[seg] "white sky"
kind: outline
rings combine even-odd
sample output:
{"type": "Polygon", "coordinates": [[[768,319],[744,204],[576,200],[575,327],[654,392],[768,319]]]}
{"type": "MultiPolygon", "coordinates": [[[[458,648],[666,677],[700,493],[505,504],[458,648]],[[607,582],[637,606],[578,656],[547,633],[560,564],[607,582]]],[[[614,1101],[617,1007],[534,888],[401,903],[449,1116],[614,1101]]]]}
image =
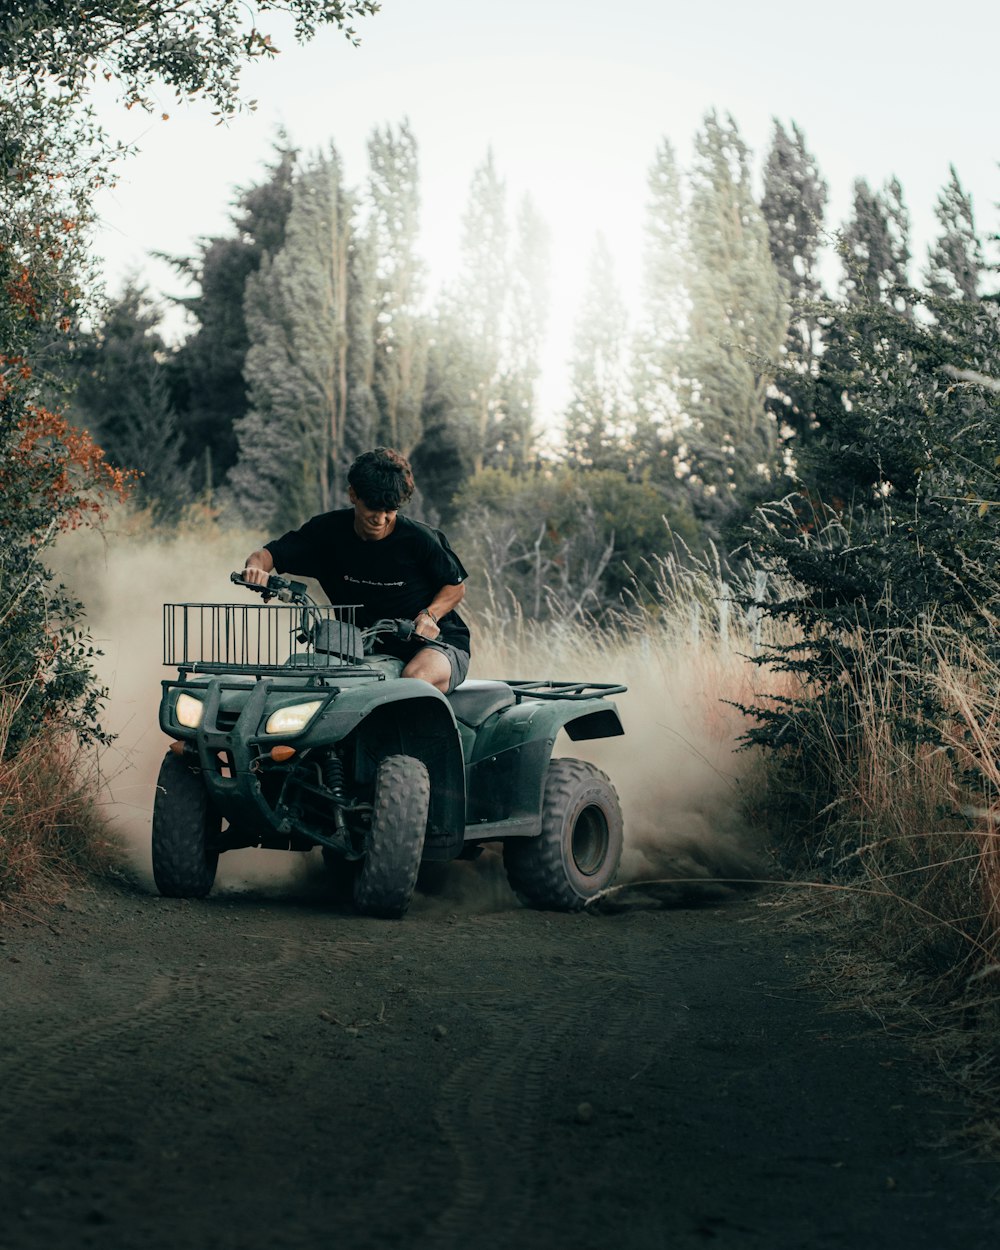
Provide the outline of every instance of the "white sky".
{"type": "Polygon", "coordinates": [[[279,124],[307,152],[334,141],[355,184],[366,178],[366,141],[373,127],[409,118],[419,146],[423,200],[423,250],[433,286],[455,271],[460,217],[473,171],[491,145],[512,207],[528,191],[553,230],[553,310],[542,398],[550,417],[561,405],[573,322],[594,237],[602,229],[612,249],[627,302],[634,306],[638,288],[646,173],[661,137],[669,137],[685,164],[701,120],[710,107],[733,114],[761,169],[774,118],[799,124],[831,188],[828,226],[839,226],[849,213],[853,179],[864,176],[874,187],[897,175],[913,220],[913,251],[919,267],[935,229],[932,208],[952,162],[972,198],[981,234],[1000,230],[1000,144],[995,65],[1000,9],[994,0],[842,0],[838,5],[737,0],[706,0],[680,5],[667,0],[383,0],[383,11],[359,25],[360,49],[328,30],[303,49],[286,31],[270,26],[282,56],[245,72],[245,96],[259,100],[257,111],[217,128],[205,107],[179,106],[164,92],[167,121],[109,109],[103,113],[116,136],[137,143],[141,153],[122,167],[119,185],[101,199],[97,244],[112,291],[130,271],[145,278],[153,294],[181,292],[173,271],[149,258],[153,250],[190,255],[199,236],[226,232],[235,189],[259,180],[279,124]]]}

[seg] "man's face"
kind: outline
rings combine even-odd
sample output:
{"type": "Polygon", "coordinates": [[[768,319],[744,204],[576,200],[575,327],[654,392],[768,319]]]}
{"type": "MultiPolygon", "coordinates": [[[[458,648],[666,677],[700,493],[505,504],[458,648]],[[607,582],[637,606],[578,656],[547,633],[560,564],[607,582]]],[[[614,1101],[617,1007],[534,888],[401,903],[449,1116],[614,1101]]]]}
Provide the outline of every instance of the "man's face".
{"type": "Polygon", "coordinates": [[[353,487],[349,487],[349,497],[355,509],[354,527],[357,534],[366,541],[379,541],[392,532],[396,520],[397,510],[370,508],[356,493],[353,487]]]}

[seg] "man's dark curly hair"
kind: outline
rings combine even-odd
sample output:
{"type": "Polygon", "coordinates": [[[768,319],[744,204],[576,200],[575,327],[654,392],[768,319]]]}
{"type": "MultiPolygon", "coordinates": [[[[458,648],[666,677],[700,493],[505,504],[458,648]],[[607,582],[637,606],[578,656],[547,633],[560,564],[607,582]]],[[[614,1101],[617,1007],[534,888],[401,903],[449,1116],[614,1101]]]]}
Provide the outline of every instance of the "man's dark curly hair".
{"type": "Polygon", "coordinates": [[[411,468],[407,459],[395,449],[378,447],[358,456],[349,469],[348,481],[361,501],[370,509],[395,511],[412,497],[415,487],[411,468]]]}

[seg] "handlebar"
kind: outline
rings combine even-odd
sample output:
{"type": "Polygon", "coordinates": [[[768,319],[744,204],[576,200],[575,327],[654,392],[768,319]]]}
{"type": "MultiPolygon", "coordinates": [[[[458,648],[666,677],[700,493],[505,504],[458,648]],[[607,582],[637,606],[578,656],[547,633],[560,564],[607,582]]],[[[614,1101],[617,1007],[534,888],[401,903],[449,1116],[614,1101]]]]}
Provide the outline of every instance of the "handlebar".
{"type": "Polygon", "coordinates": [[[231,582],[262,595],[265,602],[274,597],[285,603],[309,604],[309,600],[307,584],[290,580],[275,574],[270,574],[266,586],[247,581],[240,572],[232,572],[230,576],[231,582]]]}
{"type": "MultiPolygon", "coordinates": [[[[260,594],[266,603],[272,596],[283,602],[296,604],[305,607],[314,606],[305,583],[294,581],[272,573],[269,577],[266,585],[249,582],[244,578],[242,573],[233,571],[230,575],[230,582],[260,594]]],[[[407,641],[415,637],[420,641],[422,637],[416,634],[416,624],[412,619],[379,619],[371,626],[361,631],[364,639],[369,640],[381,634],[390,634],[402,641],[407,641]]]]}

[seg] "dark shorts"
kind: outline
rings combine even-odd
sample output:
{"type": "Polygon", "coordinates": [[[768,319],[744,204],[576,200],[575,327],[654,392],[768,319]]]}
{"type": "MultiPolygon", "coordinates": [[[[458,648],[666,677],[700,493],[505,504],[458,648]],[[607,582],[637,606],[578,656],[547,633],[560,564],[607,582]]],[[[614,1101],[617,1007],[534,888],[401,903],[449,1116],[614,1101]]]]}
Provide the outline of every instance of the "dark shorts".
{"type": "Polygon", "coordinates": [[[465,680],[468,673],[470,662],[470,654],[446,643],[435,640],[429,640],[426,645],[443,653],[448,660],[451,668],[451,679],[446,693],[450,693],[465,680]]]}

